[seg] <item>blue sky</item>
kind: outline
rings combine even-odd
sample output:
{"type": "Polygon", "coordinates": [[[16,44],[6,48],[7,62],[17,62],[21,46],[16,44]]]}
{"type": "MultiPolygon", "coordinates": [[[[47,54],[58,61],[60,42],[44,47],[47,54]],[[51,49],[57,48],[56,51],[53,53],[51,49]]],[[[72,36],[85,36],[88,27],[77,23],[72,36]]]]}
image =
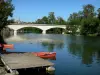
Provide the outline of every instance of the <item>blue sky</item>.
{"type": "Polygon", "coordinates": [[[21,21],[30,22],[32,22],[39,18],[43,17],[44,16],[48,16],[48,13],[51,12],[55,12],[55,16],[60,16],[64,18],[66,20],[67,20],[70,14],[74,12],[79,12],[77,11],[82,10],[82,6],[87,4],[91,4],[95,6],[96,10],[98,8],[100,8],[100,0],[12,0],[12,4],[15,6],[15,10],[13,11],[14,15],[13,13],[13,18],[16,19],[20,18],[21,21]]]}

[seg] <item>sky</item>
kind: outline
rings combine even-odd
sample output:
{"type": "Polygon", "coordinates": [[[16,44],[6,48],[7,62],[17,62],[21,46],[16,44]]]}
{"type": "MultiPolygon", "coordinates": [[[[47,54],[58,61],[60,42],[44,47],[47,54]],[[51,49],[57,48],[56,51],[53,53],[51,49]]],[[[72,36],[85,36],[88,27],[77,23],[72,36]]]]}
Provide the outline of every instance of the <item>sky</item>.
{"type": "Polygon", "coordinates": [[[71,14],[74,12],[78,12],[78,11],[82,10],[83,5],[89,4],[93,4],[91,5],[95,6],[96,11],[99,7],[100,9],[100,0],[12,0],[12,4],[14,5],[15,9],[13,12],[13,18],[15,19],[19,19],[19,17],[21,21],[30,22],[36,21],[38,19],[43,17],[44,16],[48,16],[48,13],[51,12],[55,12],[55,15],[56,17],[59,16],[63,17],[66,21],[70,15],[71,14]]]}

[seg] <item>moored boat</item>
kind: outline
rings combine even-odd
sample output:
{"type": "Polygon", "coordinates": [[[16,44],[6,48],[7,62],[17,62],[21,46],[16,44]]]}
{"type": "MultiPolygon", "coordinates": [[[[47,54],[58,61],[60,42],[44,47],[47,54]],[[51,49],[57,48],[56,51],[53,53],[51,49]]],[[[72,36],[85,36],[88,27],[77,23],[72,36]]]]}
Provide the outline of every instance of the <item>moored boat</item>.
{"type": "Polygon", "coordinates": [[[3,45],[3,49],[14,49],[14,45],[12,44],[1,44],[0,45],[1,48],[2,46],[3,45]]]}
{"type": "Polygon", "coordinates": [[[55,59],[56,55],[56,52],[32,52],[34,55],[45,59],[55,59]]]}

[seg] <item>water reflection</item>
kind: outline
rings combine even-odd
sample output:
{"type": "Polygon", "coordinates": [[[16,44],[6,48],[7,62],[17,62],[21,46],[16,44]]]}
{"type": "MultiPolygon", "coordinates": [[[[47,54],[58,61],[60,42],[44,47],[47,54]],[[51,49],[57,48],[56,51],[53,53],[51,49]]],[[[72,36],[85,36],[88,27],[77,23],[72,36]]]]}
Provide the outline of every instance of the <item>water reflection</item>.
{"type": "Polygon", "coordinates": [[[88,65],[93,63],[93,61],[94,63],[96,59],[99,64],[100,62],[100,48],[98,44],[100,43],[100,42],[99,38],[95,37],[86,37],[82,36],[84,37],[80,36],[70,36],[69,42],[70,41],[67,46],[68,48],[69,53],[71,53],[73,55],[77,56],[82,59],[82,63],[88,65]]]}
{"type": "Polygon", "coordinates": [[[64,48],[64,43],[56,43],[50,42],[52,43],[48,42],[42,42],[42,46],[47,48],[49,50],[47,51],[53,52],[55,48],[59,50],[62,50],[63,46],[64,48]]]}
{"type": "Polygon", "coordinates": [[[57,42],[60,43],[61,42],[62,43],[64,41],[62,36],[58,35],[49,35],[45,34],[47,35],[37,34],[25,34],[23,35],[11,36],[11,37],[4,39],[8,42],[13,42],[11,41],[16,42],[21,42],[25,41],[23,42],[29,41],[30,43],[30,41],[34,43],[35,41],[35,43],[38,42],[44,42],[57,43],[57,42]],[[57,38],[56,39],[56,37],[57,37],[57,38]],[[59,37],[59,38],[58,39],[58,37],[59,37]]]}
{"type": "Polygon", "coordinates": [[[28,49],[29,52],[33,52],[32,51],[32,50],[37,51],[45,51],[43,50],[53,52],[55,49],[62,50],[62,49],[64,46],[64,41],[63,36],[57,35],[45,34],[47,35],[37,34],[26,34],[22,35],[12,36],[9,38],[4,39],[8,42],[14,42],[15,45],[14,46],[16,47],[16,51],[15,49],[16,52],[19,46],[17,47],[16,43],[20,43],[20,45],[21,43],[20,48],[22,47],[22,49],[20,50],[24,49],[24,53],[26,51],[27,53],[26,49],[28,49]],[[25,47],[23,49],[22,45],[23,46],[25,47]],[[30,48],[30,51],[29,50],[30,48]]]}

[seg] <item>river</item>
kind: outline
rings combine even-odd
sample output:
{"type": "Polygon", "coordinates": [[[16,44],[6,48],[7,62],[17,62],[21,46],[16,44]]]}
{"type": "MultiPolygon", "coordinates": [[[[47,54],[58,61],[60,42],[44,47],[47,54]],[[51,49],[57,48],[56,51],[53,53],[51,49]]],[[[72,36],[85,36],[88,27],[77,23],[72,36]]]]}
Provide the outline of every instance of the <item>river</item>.
{"type": "Polygon", "coordinates": [[[7,49],[7,51],[18,52],[35,52],[44,51],[55,52],[57,53],[56,58],[56,60],[48,60],[54,63],[55,65],[55,74],[53,75],[100,75],[100,37],[93,37],[79,36],[75,36],[63,34],[64,35],[60,34],[20,34],[22,35],[12,36],[4,40],[8,43],[14,44],[14,50],[7,49]]]}

